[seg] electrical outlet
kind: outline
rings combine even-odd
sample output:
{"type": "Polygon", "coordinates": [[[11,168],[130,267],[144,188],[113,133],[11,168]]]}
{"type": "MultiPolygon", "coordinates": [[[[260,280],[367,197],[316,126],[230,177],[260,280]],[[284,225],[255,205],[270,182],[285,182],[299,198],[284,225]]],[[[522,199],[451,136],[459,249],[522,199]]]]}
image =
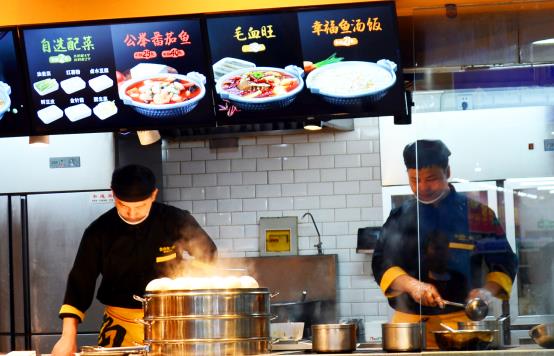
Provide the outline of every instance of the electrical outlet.
{"type": "Polygon", "coordinates": [[[456,98],[456,106],[458,110],[469,110],[473,109],[473,104],[472,95],[470,94],[466,94],[462,95],[457,95],[456,98]]]}

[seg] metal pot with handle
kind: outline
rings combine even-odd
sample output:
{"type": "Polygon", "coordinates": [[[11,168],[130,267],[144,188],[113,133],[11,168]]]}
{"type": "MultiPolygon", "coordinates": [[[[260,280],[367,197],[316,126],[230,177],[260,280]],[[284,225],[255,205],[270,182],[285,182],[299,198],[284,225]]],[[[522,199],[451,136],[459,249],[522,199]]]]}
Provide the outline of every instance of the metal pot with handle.
{"type": "Polygon", "coordinates": [[[316,324],[311,326],[312,334],[312,350],[319,353],[342,352],[352,352],[356,350],[356,324],[316,324]]]}
{"type": "Polygon", "coordinates": [[[422,323],[386,323],[382,324],[382,334],[383,350],[390,352],[418,352],[426,348],[426,326],[424,322],[422,323]]]}

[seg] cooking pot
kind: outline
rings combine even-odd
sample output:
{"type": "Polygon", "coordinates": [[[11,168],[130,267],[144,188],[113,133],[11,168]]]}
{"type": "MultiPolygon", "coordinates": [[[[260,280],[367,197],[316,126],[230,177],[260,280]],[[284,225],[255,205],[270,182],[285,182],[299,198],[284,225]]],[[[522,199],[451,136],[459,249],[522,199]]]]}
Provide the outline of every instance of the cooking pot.
{"type": "Polygon", "coordinates": [[[270,295],[267,288],[241,288],[237,289],[214,289],[153,291],[145,293],[144,297],[133,296],[143,303],[144,319],[139,321],[144,324],[144,339],[150,348],[149,355],[243,355],[268,353],[270,345],[270,322],[269,303],[270,295]]]}
{"type": "Polygon", "coordinates": [[[134,298],[143,303],[144,315],[145,319],[164,317],[184,317],[192,315],[268,315],[269,311],[270,295],[267,288],[242,288],[238,289],[227,289],[191,290],[157,291],[147,292],[144,297],[134,296],[134,298]]]}
{"type": "Polygon", "coordinates": [[[498,349],[500,345],[501,338],[500,331],[500,326],[498,320],[483,320],[479,321],[457,322],[458,330],[474,330],[489,331],[493,331],[493,339],[491,343],[487,349],[498,349]]]}
{"type": "Polygon", "coordinates": [[[418,352],[426,348],[426,338],[425,340],[426,328],[425,323],[384,323],[382,326],[382,334],[383,350],[390,352],[402,352],[411,351],[418,352]]]}
{"type": "Polygon", "coordinates": [[[551,349],[554,348],[554,323],[549,324],[541,324],[537,325],[529,330],[529,334],[533,341],[538,344],[542,347],[551,349]]]}
{"type": "Polygon", "coordinates": [[[356,348],[356,324],[316,324],[311,326],[312,334],[312,350],[319,353],[344,352],[353,352],[356,348]]]}
{"type": "Polygon", "coordinates": [[[462,351],[465,350],[484,350],[491,349],[491,345],[493,344],[495,334],[499,330],[454,330],[448,331],[446,330],[442,331],[433,331],[438,347],[442,350],[462,351]]]}

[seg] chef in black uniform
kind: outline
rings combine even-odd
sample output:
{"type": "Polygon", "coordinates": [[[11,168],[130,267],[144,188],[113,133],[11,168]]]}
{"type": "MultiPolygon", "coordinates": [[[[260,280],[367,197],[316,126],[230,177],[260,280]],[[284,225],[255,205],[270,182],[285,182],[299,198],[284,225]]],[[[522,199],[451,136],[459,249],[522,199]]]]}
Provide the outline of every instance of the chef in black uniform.
{"type": "Polygon", "coordinates": [[[133,299],[133,295],[143,295],[147,284],[154,279],[162,277],[170,270],[178,265],[187,255],[204,263],[211,263],[216,257],[217,250],[214,243],[189,212],[167,205],[156,202],[157,190],[154,173],[149,169],[139,165],[129,165],[117,169],[113,172],[111,186],[116,206],[102,215],[89,225],[84,233],[72,268],[68,278],[64,300],[58,316],[63,319],[63,329],[61,337],[52,350],[52,356],[68,356],[76,352],[76,337],[79,323],[84,319],[86,311],[92,303],[97,276],[103,276],[96,296],[106,307],[97,345],[107,347],[132,346],[143,341],[143,326],[134,320],[143,318],[142,304],[133,299]]]}
{"type": "Polygon", "coordinates": [[[469,320],[462,309],[444,304],[443,299],[464,304],[470,298],[479,297],[490,303],[492,296],[508,300],[517,269],[517,258],[510,247],[503,229],[493,211],[487,206],[458,193],[448,181],[450,177],[449,150],[441,140],[420,140],[406,146],[403,152],[411,189],[416,196],[392,210],[384,225],[373,256],[372,267],[375,278],[395,312],[391,322],[414,322],[427,321],[428,345],[433,346],[435,341],[431,331],[441,329],[440,322],[456,327],[456,322],[469,320]]]}

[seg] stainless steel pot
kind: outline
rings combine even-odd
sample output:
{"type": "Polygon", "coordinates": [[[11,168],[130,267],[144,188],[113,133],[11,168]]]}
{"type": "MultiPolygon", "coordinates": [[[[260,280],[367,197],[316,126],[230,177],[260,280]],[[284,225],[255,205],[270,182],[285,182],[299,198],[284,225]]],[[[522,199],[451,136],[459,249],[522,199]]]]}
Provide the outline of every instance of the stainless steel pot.
{"type": "Polygon", "coordinates": [[[157,355],[246,355],[268,353],[270,345],[270,332],[269,328],[271,316],[269,308],[270,294],[266,287],[253,289],[218,289],[163,291],[148,292],[142,297],[134,297],[142,302],[144,311],[145,341],[150,347],[150,354],[157,355]]]}
{"type": "Polygon", "coordinates": [[[265,354],[269,353],[270,341],[265,338],[250,338],[246,339],[228,339],[224,340],[218,339],[189,340],[173,341],[154,341],[150,342],[150,349],[149,356],[166,356],[170,355],[181,356],[216,355],[219,356],[252,355],[265,354]]]}
{"type": "Polygon", "coordinates": [[[217,317],[209,316],[183,317],[168,317],[152,319],[144,321],[145,327],[144,337],[146,341],[157,340],[210,339],[242,338],[259,337],[265,337],[269,335],[270,323],[270,319],[268,315],[258,316],[230,316],[217,317]]]}
{"type": "Polygon", "coordinates": [[[445,331],[433,331],[437,344],[441,350],[459,351],[470,350],[486,350],[491,348],[494,336],[494,331],[488,330],[457,330],[449,331],[443,330],[445,331]]]}
{"type": "Polygon", "coordinates": [[[143,298],[135,296],[136,299],[142,302],[143,306],[145,319],[161,317],[179,317],[195,315],[246,315],[269,314],[270,296],[269,292],[267,288],[255,288],[253,289],[219,289],[197,290],[163,291],[147,292],[143,298]]]}
{"type": "Polygon", "coordinates": [[[538,344],[542,347],[552,349],[554,348],[554,324],[539,324],[529,330],[529,334],[533,341],[538,344]]]}
{"type": "Polygon", "coordinates": [[[342,352],[353,352],[356,348],[356,324],[316,324],[311,326],[312,334],[312,350],[319,353],[342,352]]]}
{"type": "Polygon", "coordinates": [[[488,349],[498,349],[501,341],[500,328],[499,322],[496,320],[483,320],[481,321],[457,322],[458,330],[470,330],[491,331],[493,334],[493,341],[489,344],[488,349]]]}
{"type": "Polygon", "coordinates": [[[426,330],[425,323],[384,323],[382,326],[382,334],[383,350],[390,352],[403,352],[412,351],[417,352],[426,348],[426,330]]]}

